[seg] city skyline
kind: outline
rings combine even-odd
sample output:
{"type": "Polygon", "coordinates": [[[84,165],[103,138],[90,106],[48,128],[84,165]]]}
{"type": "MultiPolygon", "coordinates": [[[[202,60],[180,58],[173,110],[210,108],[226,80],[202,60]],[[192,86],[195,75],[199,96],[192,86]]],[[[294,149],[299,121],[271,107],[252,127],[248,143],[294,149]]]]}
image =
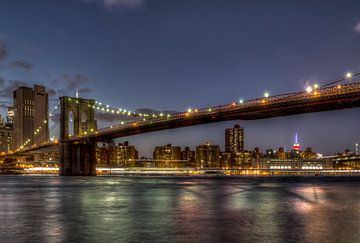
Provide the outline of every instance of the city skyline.
{"type": "MultiPolygon", "coordinates": [[[[265,2],[248,3],[232,2],[224,5],[217,1],[206,1],[208,8],[203,8],[202,1],[194,3],[187,1],[177,2],[171,5],[159,0],[155,1],[143,1],[137,5],[104,5],[99,1],[71,1],[60,3],[51,1],[4,3],[0,11],[2,18],[12,21],[1,21],[0,75],[3,85],[0,91],[1,100],[7,99],[9,90],[17,85],[31,86],[35,83],[42,83],[49,88],[53,106],[58,95],[66,94],[74,95],[78,88],[81,96],[103,98],[102,102],[112,105],[120,105],[131,109],[148,108],[158,110],[183,110],[211,105],[225,104],[234,100],[258,97],[265,91],[275,94],[304,89],[306,82],[323,82],[336,78],[338,74],[358,70],[360,66],[358,43],[360,36],[358,29],[359,18],[357,12],[360,3],[353,1],[345,3],[329,2],[326,11],[322,11],[322,4],[298,2],[279,5],[269,5],[265,2]],[[50,16],[54,17],[51,23],[41,20],[50,16]],[[269,6],[257,11],[258,4],[269,6]],[[21,21],[20,15],[30,20],[25,23],[21,21]],[[84,22],[74,21],[79,15],[84,22]],[[35,33],[27,30],[38,29],[35,33]],[[177,9],[185,10],[178,14],[177,9]],[[67,17],[62,16],[66,11],[67,17]]],[[[250,150],[257,146],[264,150],[271,147],[276,148],[286,145],[289,149],[293,144],[293,135],[298,132],[302,146],[310,146],[321,153],[330,154],[354,148],[360,137],[358,126],[360,116],[356,109],[254,121],[233,121],[153,133],[120,139],[136,145],[142,154],[150,155],[154,145],[180,142],[180,146],[188,145],[194,147],[207,141],[220,145],[223,151],[223,129],[238,123],[247,130],[245,147],[250,150]]]]}

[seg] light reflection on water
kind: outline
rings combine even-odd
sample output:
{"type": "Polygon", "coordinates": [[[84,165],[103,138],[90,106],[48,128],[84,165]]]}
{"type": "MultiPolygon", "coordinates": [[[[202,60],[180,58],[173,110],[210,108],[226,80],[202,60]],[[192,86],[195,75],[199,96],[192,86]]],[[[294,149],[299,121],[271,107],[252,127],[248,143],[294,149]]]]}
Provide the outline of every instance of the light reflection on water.
{"type": "Polygon", "coordinates": [[[338,181],[318,178],[288,179],[266,179],[262,178],[238,179],[153,178],[95,177],[79,178],[2,176],[0,180],[0,242],[15,241],[64,242],[84,240],[95,242],[103,241],[130,242],[222,242],[226,241],[257,242],[356,242],[360,237],[360,179],[338,181]]]}

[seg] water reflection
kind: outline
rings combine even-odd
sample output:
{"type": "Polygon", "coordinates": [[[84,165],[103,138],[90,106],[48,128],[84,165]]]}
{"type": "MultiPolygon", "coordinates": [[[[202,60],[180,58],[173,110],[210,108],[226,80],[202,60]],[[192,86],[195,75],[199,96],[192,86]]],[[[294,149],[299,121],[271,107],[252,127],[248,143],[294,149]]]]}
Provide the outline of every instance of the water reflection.
{"type": "Polygon", "coordinates": [[[82,240],[111,242],[223,242],[230,241],[253,242],[279,242],[356,241],[360,236],[360,181],[328,181],[320,179],[309,181],[288,179],[202,179],[180,178],[134,178],[112,177],[78,178],[40,177],[0,177],[0,238],[5,241],[74,242],[82,240]]]}

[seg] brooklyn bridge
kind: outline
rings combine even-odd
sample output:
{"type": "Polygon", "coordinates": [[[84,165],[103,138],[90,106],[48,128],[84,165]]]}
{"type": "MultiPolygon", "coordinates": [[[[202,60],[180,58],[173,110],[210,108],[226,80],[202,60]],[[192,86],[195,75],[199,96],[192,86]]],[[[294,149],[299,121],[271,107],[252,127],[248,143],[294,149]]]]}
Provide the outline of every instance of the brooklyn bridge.
{"type": "Polygon", "coordinates": [[[46,151],[60,151],[60,175],[66,176],[83,175],[96,175],[96,167],[95,151],[97,142],[110,142],[117,138],[163,130],[233,120],[253,120],[315,112],[319,112],[360,107],[360,80],[356,79],[360,73],[349,74],[345,77],[320,85],[308,86],[302,91],[272,96],[266,93],[261,97],[255,99],[234,101],[224,105],[189,109],[184,112],[148,114],[135,112],[105,105],[95,99],[87,99],[79,97],[60,97],[59,104],[60,111],[59,132],[58,139],[46,141],[40,144],[30,144],[30,139],[14,151],[7,153],[2,153],[0,157],[13,157],[39,153],[46,151]],[[96,112],[106,112],[115,116],[126,115],[128,119],[110,127],[97,128],[96,112]]]}

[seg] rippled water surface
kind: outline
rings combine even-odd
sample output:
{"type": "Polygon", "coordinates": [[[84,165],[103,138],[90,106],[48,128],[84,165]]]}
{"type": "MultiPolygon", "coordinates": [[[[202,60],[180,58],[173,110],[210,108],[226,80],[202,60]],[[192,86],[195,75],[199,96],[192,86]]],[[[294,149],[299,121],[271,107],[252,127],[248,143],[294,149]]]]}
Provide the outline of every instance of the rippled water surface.
{"type": "Polygon", "coordinates": [[[37,242],[77,242],[81,241],[94,242],[258,242],[360,242],[360,179],[284,178],[221,179],[171,178],[78,177],[72,178],[44,177],[0,176],[0,242],[32,241],[37,242]]]}

